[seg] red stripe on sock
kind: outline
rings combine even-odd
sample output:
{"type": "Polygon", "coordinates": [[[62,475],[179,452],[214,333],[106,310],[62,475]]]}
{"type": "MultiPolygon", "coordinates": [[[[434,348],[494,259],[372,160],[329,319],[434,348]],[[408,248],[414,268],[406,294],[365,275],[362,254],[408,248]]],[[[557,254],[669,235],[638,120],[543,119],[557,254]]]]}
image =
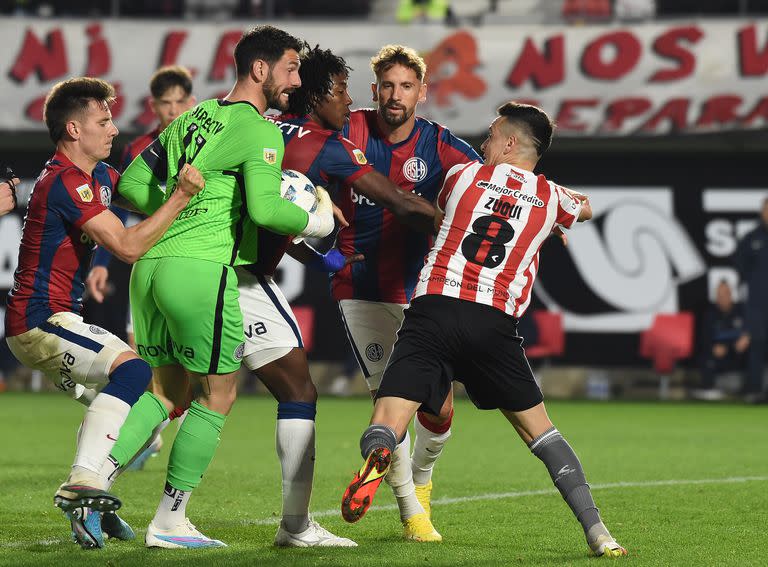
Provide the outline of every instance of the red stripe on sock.
{"type": "Polygon", "coordinates": [[[437,434],[443,434],[450,429],[454,412],[453,407],[449,416],[445,423],[439,424],[427,419],[424,413],[420,411],[417,412],[417,417],[422,426],[431,432],[437,434]]]}

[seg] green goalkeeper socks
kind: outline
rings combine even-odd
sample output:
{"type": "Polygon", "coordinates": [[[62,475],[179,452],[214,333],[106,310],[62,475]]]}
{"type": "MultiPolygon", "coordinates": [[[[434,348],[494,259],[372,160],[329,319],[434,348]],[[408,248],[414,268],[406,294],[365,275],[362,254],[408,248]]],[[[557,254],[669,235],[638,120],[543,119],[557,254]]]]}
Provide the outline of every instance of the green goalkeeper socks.
{"type": "Polygon", "coordinates": [[[212,460],[220,440],[219,435],[226,419],[225,415],[212,411],[197,402],[193,401],[184,422],[177,435],[173,445],[169,461],[167,481],[173,488],[184,491],[191,491],[199,485],[203,474],[212,460]]]}
{"type": "Polygon", "coordinates": [[[150,392],[145,392],[133,406],[120,430],[118,440],[111,451],[111,455],[121,467],[126,465],[130,460],[145,444],[156,427],[169,417],[168,412],[163,403],[150,392]]]}

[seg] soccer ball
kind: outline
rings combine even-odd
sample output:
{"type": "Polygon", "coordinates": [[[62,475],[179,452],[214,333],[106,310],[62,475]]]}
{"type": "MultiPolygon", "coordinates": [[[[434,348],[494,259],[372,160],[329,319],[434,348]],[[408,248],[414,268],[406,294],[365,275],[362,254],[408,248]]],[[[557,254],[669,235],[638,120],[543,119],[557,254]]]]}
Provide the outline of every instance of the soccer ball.
{"type": "Polygon", "coordinates": [[[285,199],[292,202],[306,211],[310,213],[314,213],[317,207],[317,191],[313,183],[303,174],[294,170],[285,169],[282,171],[281,192],[281,196],[285,199]]]}

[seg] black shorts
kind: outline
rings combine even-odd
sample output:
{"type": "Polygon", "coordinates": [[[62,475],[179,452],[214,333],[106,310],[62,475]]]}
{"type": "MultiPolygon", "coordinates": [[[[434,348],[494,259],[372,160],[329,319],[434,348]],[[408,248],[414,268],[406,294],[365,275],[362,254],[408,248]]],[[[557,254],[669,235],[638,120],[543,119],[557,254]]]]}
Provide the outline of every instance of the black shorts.
{"type": "Polygon", "coordinates": [[[437,415],[449,392],[453,380],[462,381],[470,398],[478,409],[503,409],[513,411],[522,411],[538,405],[543,398],[524,353],[521,337],[517,335],[517,320],[493,307],[448,297],[435,295],[426,295],[415,299],[406,311],[404,320],[377,394],[377,398],[391,396],[421,402],[423,411],[437,415]]]}

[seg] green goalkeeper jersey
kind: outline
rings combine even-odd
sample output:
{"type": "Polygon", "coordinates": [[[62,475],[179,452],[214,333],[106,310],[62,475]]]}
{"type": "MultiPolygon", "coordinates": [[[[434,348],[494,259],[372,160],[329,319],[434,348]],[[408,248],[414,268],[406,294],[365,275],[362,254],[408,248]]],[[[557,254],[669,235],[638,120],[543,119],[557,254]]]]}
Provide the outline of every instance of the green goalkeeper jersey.
{"type": "Polygon", "coordinates": [[[192,198],[161,239],[145,254],[143,258],[188,257],[234,265],[251,264],[257,260],[257,224],[280,234],[298,235],[307,225],[308,215],[304,210],[280,197],[281,167],[284,150],[283,138],[277,126],[263,118],[256,108],[248,102],[232,102],[212,99],[201,103],[175,120],[130,164],[121,177],[117,192],[145,214],[151,214],[159,208],[175,188],[179,171],[187,163],[194,165],[205,177],[205,188],[192,198]]]}

